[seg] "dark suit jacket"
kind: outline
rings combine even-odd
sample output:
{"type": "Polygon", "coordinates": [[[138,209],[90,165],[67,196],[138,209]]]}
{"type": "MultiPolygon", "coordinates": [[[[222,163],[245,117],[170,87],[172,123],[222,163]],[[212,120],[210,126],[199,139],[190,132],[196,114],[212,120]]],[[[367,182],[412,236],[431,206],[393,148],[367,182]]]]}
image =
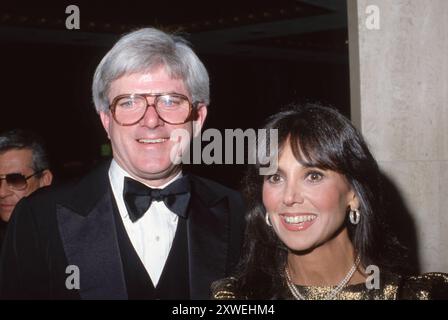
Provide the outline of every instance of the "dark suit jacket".
{"type": "MultiPolygon", "coordinates": [[[[0,298],[77,299],[128,299],[113,213],[113,198],[108,176],[109,162],[94,171],[75,184],[69,186],[39,190],[17,205],[9,225],[0,262],[0,298]],[[80,289],[67,290],[66,280],[74,272],[66,269],[68,265],[78,266],[80,273],[80,289]]],[[[191,299],[210,299],[210,286],[213,281],[227,276],[238,260],[242,243],[244,224],[244,208],[243,201],[239,193],[206,179],[191,175],[192,191],[187,227],[190,295],[191,299]]]]}

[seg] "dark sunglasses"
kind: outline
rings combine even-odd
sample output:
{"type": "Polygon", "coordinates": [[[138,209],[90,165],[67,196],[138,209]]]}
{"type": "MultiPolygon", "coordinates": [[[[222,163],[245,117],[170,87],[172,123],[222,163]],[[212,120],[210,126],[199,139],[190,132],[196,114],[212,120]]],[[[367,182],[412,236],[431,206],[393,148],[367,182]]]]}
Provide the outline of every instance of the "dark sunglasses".
{"type": "Polygon", "coordinates": [[[13,173],[7,174],[3,177],[0,177],[0,185],[1,187],[2,180],[5,180],[8,186],[12,189],[18,190],[22,190],[26,188],[27,186],[27,180],[36,175],[40,173],[45,170],[40,170],[28,176],[25,176],[19,173],[13,173]]]}

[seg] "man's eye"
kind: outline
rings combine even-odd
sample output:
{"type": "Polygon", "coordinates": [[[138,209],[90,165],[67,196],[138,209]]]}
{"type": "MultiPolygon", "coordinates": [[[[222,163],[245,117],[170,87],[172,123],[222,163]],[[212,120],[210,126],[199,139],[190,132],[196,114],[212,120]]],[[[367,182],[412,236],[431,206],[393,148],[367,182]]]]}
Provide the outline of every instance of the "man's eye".
{"type": "Polygon", "coordinates": [[[179,98],[173,97],[161,97],[161,98],[158,103],[159,103],[160,106],[167,107],[176,107],[180,105],[181,104],[181,100],[179,98]]]}
{"type": "Polygon", "coordinates": [[[133,100],[124,100],[119,102],[118,106],[124,108],[129,108],[133,107],[135,103],[134,102],[133,100]]]}

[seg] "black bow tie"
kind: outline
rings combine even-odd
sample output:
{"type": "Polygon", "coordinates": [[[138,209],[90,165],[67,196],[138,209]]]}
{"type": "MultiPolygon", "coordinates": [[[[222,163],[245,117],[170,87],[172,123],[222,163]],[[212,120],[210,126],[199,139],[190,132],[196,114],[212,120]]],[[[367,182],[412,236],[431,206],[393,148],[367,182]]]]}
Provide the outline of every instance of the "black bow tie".
{"type": "Polygon", "coordinates": [[[163,189],[154,189],[128,177],[125,177],[124,182],[123,196],[129,216],[132,222],[134,222],[141,218],[150,206],[153,200],[159,201],[163,201],[168,208],[173,212],[178,215],[185,218],[187,217],[187,210],[190,197],[190,183],[187,175],[173,182],[163,189]]]}

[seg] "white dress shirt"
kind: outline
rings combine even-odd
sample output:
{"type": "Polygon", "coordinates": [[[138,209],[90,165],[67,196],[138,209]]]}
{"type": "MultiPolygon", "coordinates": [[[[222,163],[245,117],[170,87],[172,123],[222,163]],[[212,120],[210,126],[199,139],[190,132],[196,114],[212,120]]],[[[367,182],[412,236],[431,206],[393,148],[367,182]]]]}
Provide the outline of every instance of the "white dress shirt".
{"type": "MultiPolygon", "coordinates": [[[[162,272],[170,251],[177,227],[178,220],[178,216],[167,208],[163,201],[153,201],[147,212],[138,220],[134,222],[130,220],[123,197],[124,177],[128,177],[132,178],[124,169],[120,167],[116,161],[112,160],[109,172],[109,177],[112,189],[124,226],[133,246],[146,269],[154,285],[157,286],[162,272]]],[[[163,188],[181,177],[181,172],[164,185],[157,187],[148,186],[152,188],[163,188]]]]}

